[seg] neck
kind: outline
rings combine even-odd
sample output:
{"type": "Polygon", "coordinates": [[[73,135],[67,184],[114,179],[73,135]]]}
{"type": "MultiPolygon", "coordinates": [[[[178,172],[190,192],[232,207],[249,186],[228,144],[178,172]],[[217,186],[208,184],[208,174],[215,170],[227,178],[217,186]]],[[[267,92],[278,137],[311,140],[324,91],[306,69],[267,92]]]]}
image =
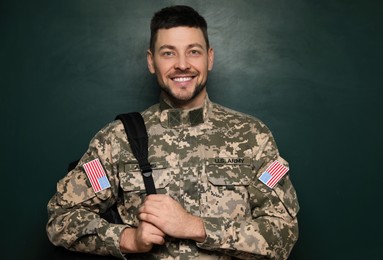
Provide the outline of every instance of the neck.
{"type": "Polygon", "coordinates": [[[185,101],[179,100],[175,100],[170,97],[169,96],[167,93],[162,91],[161,94],[164,100],[170,105],[175,108],[177,108],[183,110],[189,110],[195,108],[202,107],[206,98],[206,96],[207,94],[205,89],[202,91],[196,96],[190,100],[185,101]]]}

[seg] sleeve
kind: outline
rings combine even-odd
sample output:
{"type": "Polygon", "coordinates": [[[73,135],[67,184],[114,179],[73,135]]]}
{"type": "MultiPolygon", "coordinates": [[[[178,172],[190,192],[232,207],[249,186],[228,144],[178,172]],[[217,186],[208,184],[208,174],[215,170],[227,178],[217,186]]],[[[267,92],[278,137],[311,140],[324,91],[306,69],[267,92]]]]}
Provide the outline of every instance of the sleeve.
{"type": "MultiPolygon", "coordinates": [[[[298,238],[298,224],[296,216],[299,210],[299,206],[296,193],[290,179],[289,174],[287,174],[271,189],[257,179],[272,162],[277,160],[288,167],[288,163],[280,157],[274,140],[271,134],[265,125],[261,124],[262,132],[255,133],[255,144],[253,150],[253,171],[254,177],[247,189],[251,213],[250,217],[242,221],[229,218],[221,218],[213,217],[203,218],[205,230],[207,236],[204,242],[196,244],[201,248],[209,250],[220,251],[226,254],[242,259],[287,259],[292,249],[298,238]]],[[[254,129],[254,133],[258,130],[254,129]]]]}
{"type": "Polygon", "coordinates": [[[57,192],[50,200],[47,205],[48,215],[47,231],[48,237],[53,244],[57,246],[62,246],[68,250],[104,255],[110,254],[119,258],[124,258],[119,248],[119,241],[121,232],[128,226],[110,223],[100,217],[100,213],[104,212],[115,203],[118,192],[119,181],[116,173],[117,167],[114,162],[118,161],[118,154],[113,154],[115,142],[114,134],[115,128],[110,125],[99,132],[92,140],[87,151],[81,159],[78,165],[57,183],[57,192]],[[111,187],[95,193],[82,166],[83,164],[97,158],[99,159],[105,171],[111,187]]]}

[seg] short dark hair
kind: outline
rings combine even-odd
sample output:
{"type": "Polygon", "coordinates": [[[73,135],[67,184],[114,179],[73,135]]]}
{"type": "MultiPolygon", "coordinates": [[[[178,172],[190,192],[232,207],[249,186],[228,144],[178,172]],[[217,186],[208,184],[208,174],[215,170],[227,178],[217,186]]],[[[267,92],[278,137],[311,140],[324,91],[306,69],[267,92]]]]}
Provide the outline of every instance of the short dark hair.
{"type": "Polygon", "coordinates": [[[150,50],[154,53],[154,48],[155,42],[157,38],[157,34],[159,29],[168,29],[181,26],[196,28],[201,29],[208,49],[210,45],[208,37],[207,28],[207,23],[205,19],[195,10],[189,6],[181,5],[166,7],[155,13],[151,21],[150,27],[151,31],[150,44],[150,50]]]}

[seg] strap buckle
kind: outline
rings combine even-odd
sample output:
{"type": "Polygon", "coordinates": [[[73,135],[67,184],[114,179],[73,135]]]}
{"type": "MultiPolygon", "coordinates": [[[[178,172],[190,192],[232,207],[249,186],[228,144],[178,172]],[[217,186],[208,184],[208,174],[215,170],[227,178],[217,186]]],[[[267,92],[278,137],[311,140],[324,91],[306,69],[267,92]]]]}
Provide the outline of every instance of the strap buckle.
{"type": "Polygon", "coordinates": [[[150,164],[143,164],[145,165],[141,165],[140,168],[141,172],[144,177],[150,177],[152,174],[152,168],[150,164]]]}

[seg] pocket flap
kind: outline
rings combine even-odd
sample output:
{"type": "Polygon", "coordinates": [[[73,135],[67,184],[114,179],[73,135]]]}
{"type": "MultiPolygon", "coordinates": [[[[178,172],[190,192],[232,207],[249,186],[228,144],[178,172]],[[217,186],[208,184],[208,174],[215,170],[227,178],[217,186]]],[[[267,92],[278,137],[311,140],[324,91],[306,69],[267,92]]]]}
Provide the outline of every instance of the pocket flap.
{"type": "MultiPolygon", "coordinates": [[[[122,163],[120,166],[119,177],[120,175],[120,185],[123,190],[127,192],[132,191],[145,191],[145,187],[143,179],[139,166],[137,162],[130,162],[126,163],[122,163]]],[[[151,163],[152,169],[152,174],[156,189],[160,189],[165,187],[169,184],[170,180],[169,175],[169,171],[167,171],[167,162],[157,162],[151,163]]]]}
{"type": "Polygon", "coordinates": [[[251,166],[250,164],[236,164],[222,163],[218,164],[214,163],[209,163],[206,167],[207,175],[209,182],[216,186],[221,185],[231,185],[238,186],[236,185],[247,186],[250,184],[250,177],[252,173],[251,166]]]}

